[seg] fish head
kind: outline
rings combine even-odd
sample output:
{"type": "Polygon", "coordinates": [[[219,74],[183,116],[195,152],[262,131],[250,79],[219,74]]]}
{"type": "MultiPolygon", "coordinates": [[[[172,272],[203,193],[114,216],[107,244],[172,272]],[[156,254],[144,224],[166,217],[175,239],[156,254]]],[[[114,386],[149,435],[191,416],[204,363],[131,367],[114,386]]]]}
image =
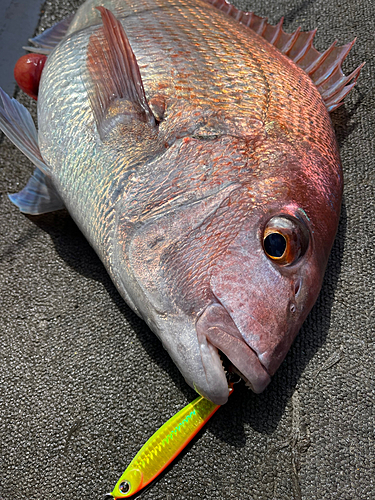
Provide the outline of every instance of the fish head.
{"type": "Polygon", "coordinates": [[[255,392],[262,392],[283,360],[319,293],[329,254],[337,228],[341,201],[342,184],[338,154],[330,156],[303,139],[297,143],[284,132],[268,130],[266,134],[255,133],[251,139],[225,133],[203,140],[200,136],[188,137],[175,142],[164,155],[151,165],[147,179],[137,177],[133,191],[127,193],[127,207],[118,221],[122,273],[121,278],[128,300],[158,336],[187,381],[196,391],[217,404],[224,404],[228,397],[228,386],[220,355],[221,351],[255,392]]]}
{"type": "Polygon", "coordinates": [[[315,244],[308,220],[298,206],[291,204],[274,205],[272,209],[256,211],[252,214],[232,241],[224,255],[212,270],[210,278],[210,285],[214,300],[202,313],[195,324],[204,363],[207,367],[216,355],[214,348],[225,354],[233,366],[254,392],[259,393],[265,389],[286,355],[305,318],[315,302],[321,286],[323,274],[322,261],[316,258],[315,244]]]}

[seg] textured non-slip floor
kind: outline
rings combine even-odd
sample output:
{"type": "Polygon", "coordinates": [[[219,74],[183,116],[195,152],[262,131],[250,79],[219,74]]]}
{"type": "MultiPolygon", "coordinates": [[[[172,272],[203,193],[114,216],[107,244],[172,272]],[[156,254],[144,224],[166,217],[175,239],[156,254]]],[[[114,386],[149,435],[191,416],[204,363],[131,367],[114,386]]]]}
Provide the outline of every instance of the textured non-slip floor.
{"type": "MultiPolygon", "coordinates": [[[[156,483],[138,497],[143,499],[194,500],[230,499],[275,500],[375,500],[375,301],[375,231],[375,167],[374,134],[375,126],[374,59],[375,7],[368,1],[285,0],[265,1],[236,1],[236,5],[269,17],[274,23],[284,14],[289,32],[301,25],[305,31],[317,27],[316,47],[323,50],[336,38],[341,45],[357,37],[357,42],[344,65],[347,73],[363,61],[367,61],[356,88],[332,117],[339,141],[345,177],[345,190],[340,224],[320,297],[287,357],[268,388],[262,395],[255,395],[241,385],[189,447],[156,483]]],[[[99,260],[65,211],[38,217],[25,217],[11,204],[6,195],[23,187],[33,169],[29,161],[5,139],[0,147],[0,500],[88,500],[99,499],[111,488],[141,445],[163,422],[195,397],[154,335],[124,304],[99,260]]],[[[78,1],[52,0],[43,5],[39,29],[47,27],[77,9],[78,1]]],[[[19,91],[16,96],[35,114],[36,104],[19,91]]],[[[20,46],[26,42],[23,32],[20,46]]]]}

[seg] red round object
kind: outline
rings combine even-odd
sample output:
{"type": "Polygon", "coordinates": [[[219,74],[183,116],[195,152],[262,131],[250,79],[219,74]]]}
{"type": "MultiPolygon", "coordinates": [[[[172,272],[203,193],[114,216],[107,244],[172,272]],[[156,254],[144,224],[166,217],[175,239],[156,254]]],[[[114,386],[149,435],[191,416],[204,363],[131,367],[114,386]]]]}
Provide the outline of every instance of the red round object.
{"type": "Polygon", "coordinates": [[[14,76],[17,83],[22,90],[28,95],[34,99],[37,100],[39,85],[42,71],[48,56],[34,53],[30,54],[27,54],[18,59],[14,69],[14,76]]]}

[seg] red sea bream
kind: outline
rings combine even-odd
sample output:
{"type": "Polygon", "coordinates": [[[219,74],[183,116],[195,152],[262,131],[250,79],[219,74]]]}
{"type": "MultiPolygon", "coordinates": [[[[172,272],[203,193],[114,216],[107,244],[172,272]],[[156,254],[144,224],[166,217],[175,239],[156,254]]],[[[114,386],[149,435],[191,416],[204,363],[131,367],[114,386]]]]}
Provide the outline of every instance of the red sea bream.
{"type": "Polygon", "coordinates": [[[280,365],[318,295],[338,223],[343,182],[338,149],[329,114],[355,84],[360,67],[346,78],[340,67],[352,44],[340,48],[334,45],[321,55],[312,45],[315,31],[285,34],[280,23],[273,27],[260,17],[240,11],[223,0],[87,0],[74,16],[34,39],[34,52],[48,55],[38,86],[38,133],[26,108],[2,93],[1,128],[38,168],[23,191],[9,197],[25,213],[38,214],[66,207],[103,262],[126,303],[155,331],[190,386],[218,405],[227,402],[228,385],[219,352],[223,353],[255,392],[263,391],[280,365]]]}

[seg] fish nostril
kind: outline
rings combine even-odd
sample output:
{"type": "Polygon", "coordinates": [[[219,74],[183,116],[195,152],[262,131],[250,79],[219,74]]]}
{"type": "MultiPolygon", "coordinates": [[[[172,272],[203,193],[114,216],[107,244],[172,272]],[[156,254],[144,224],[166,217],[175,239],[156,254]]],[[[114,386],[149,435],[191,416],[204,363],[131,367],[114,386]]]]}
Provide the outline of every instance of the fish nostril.
{"type": "Polygon", "coordinates": [[[294,295],[297,296],[301,288],[301,282],[302,282],[301,278],[298,278],[295,283],[294,288],[294,295]]]}

